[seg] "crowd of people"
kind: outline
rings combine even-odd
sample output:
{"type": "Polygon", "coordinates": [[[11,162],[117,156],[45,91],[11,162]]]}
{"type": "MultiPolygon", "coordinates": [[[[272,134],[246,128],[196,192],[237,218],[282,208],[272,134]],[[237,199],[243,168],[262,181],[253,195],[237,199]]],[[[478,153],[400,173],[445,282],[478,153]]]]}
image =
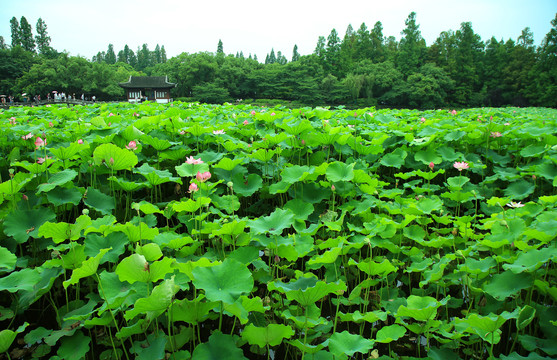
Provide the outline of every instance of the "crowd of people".
{"type": "MultiPolygon", "coordinates": [[[[52,91],[52,93],[48,93],[46,97],[46,102],[63,102],[75,100],[87,101],[91,101],[96,102],[96,95],[88,96],[81,94],[79,100],[75,93],[71,94],[67,94],[63,92],[52,91]]],[[[20,96],[20,98],[23,103],[40,103],[42,99],[41,94],[32,96],[25,93],[20,96]]],[[[0,103],[4,105],[8,104],[13,105],[17,100],[11,95],[8,96],[4,95],[0,95],[0,103]]]]}

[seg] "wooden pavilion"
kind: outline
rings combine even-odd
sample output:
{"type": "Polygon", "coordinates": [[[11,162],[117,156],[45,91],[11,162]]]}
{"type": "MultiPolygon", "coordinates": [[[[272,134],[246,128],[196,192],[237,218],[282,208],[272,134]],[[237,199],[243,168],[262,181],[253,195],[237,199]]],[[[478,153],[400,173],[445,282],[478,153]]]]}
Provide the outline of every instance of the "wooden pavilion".
{"type": "Polygon", "coordinates": [[[176,83],[172,83],[168,82],[167,76],[145,76],[139,77],[135,76],[131,76],[127,82],[119,83],[119,86],[125,89],[128,102],[140,102],[145,100],[154,101],[158,103],[168,103],[171,101],[170,94],[170,89],[176,86],[176,83]]]}

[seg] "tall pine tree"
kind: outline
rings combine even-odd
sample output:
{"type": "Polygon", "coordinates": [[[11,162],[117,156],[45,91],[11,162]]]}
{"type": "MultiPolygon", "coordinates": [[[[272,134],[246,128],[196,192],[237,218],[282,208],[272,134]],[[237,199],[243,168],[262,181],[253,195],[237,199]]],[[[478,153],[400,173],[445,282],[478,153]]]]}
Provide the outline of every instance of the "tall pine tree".
{"type": "Polygon", "coordinates": [[[417,72],[423,60],[425,54],[426,48],[425,40],[423,38],[419,29],[419,26],[416,22],[416,12],[411,12],[405,22],[406,27],[401,34],[403,35],[400,42],[396,58],[396,65],[398,70],[406,77],[413,73],[417,72]]]}
{"type": "Polygon", "coordinates": [[[51,38],[48,36],[46,23],[40,17],[37,22],[36,27],[37,34],[35,37],[36,44],[38,49],[38,53],[42,55],[48,55],[52,50],[50,44],[51,38]]]}
{"type": "Polygon", "coordinates": [[[11,40],[12,38],[11,44],[12,48],[23,45],[21,44],[20,27],[19,22],[16,17],[12,17],[10,21],[11,35],[11,40]]]}
{"type": "Polygon", "coordinates": [[[35,41],[33,37],[31,25],[30,25],[27,20],[23,15],[20,20],[20,22],[19,26],[20,32],[21,46],[27,51],[34,52],[35,50],[35,41]]]}

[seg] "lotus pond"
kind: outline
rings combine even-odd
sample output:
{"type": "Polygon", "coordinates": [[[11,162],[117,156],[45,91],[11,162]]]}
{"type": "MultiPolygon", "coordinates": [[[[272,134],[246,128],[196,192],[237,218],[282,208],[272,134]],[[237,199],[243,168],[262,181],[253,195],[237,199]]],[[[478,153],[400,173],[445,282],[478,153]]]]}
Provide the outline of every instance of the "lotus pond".
{"type": "Polygon", "coordinates": [[[486,108],[455,111],[378,110],[258,108],[247,105],[208,105],[176,102],[170,105],[117,103],[69,107],[60,105],[11,108],[0,113],[0,330],[0,359],[309,359],[550,359],[557,356],[557,110],[537,108],[486,108]]]}

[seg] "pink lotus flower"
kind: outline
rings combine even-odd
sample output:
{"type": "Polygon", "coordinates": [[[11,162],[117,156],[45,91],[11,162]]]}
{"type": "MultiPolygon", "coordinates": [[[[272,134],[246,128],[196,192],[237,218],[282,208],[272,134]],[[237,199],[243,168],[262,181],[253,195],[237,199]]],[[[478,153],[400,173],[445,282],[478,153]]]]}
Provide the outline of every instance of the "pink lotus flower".
{"type": "Polygon", "coordinates": [[[272,111],[271,116],[275,116],[275,113],[273,112],[272,111]]]}
{"type": "Polygon", "coordinates": [[[455,115],[457,114],[457,111],[453,109],[450,113],[450,114],[455,115]]]}
{"type": "Polygon", "coordinates": [[[514,202],[510,201],[512,202],[505,204],[508,206],[512,208],[519,208],[525,206],[525,205],[520,202],[514,202]]]}
{"type": "Polygon", "coordinates": [[[331,189],[334,193],[336,189],[337,188],[333,185],[331,185],[331,189]]]}
{"type": "Polygon", "coordinates": [[[40,164],[44,163],[47,159],[52,159],[52,158],[48,156],[44,157],[46,158],[40,157],[37,159],[37,163],[40,164]]]}
{"type": "Polygon", "coordinates": [[[507,126],[510,126],[510,123],[508,122],[503,125],[507,126]]]}
{"type": "Polygon", "coordinates": [[[420,120],[420,122],[424,123],[426,120],[423,116],[420,120]]]}
{"type": "Polygon", "coordinates": [[[186,132],[183,130],[182,129],[179,133],[181,134],[179,135],[184,135],[186,132]]]}
{"type": "Polygon", "coordinates": [[[35,142],[36,149],[39,149],[41,147],[46,146],[47,142],[46,141],[46,137],[44,140],[39,137],[38,136],[35,142]]]}
{"type": "Polygon", "coordinates": [[[188,188],[189,193],[191,193],[195,192],[199,190],[198,185],[195,183],[191,183],[189,186],[189,190],[188,188]]]}
{"type": "Polygon", "coordinates": [[[83,144],[83,140],[82,139],[78,139],[77,143],[79,144],[83,144]]]}
{"type": "Polygon", "coordinates": [[[249,124],[248,120],[244,120],[243,123],[243,125],[248,125],[249,124]]]}
{"type": "Polygon", "coordinates": [[[133,115],[136,117],[139,117],[139,114],[135,112],[134,113],[133,115]]]}
{"type": "Polygon", "coordinates": [[[49,124],[49,128],[50,126],[51,128],[55,125],[51,122],[47,123],[49,124]]]}
{"type": "Polygon", "coordinates": [[[432,171],[434,168],[434,163],[432,162],[429,163],[429,167],[432,171]]]}
{"type": "Polygon", "coordinates": [[[490,119],[488,120],[492,121],[493,120],[493,116],[490,116],[490,119]]]}
{"type": "Polygon", "coordinates": [[[302,138],[301,143],[304,147],[305,145],[305,140],[303,139],[302,138]]]}
{"type": "Polygon", "coordinates": [[[204,162],[199,158],[200,159],[196,159],[192,156],[188,156],[190,157],[187,157],[185,163],[190,164],[201,164],[204,162]]]}
{"type": "Polygon", "coordinates": [[[255,115],[256,114],[255,110],[252,110],[251,113],[251,115],[255,115]]]}
{"type": "Polygon", "coordinates": [[[198,171],[196,175],[196,179],[201,182],[204,182],[211,178],[211,173],[207,171],[202,173],[198,171]]]}
{"type": "Polygon", "coordinates": [[[503,135],[499,132],[491,132],[490,137],[497,138],[497,137],[501,137],[503,135]]]}
{"type": "Polygon", "coordinates": [[[30,133],[21,137],[23,138],[21,139],[27,140],[33,137],[33,135],[34,134],[30,133]]]}
{"type": "Polygon", "coordinates": [[[9,123],[13,125],[17,124],[16,123],[16,119],[15,117],[11,117],[9,120],[9,123]]]}
{"type": "Polygon", "coordinates": [[[115,116],[111,111],[111,114],[110,112],[108,116],[111,117],[111,116],[115,116]]]}
{"type": "Polygon", "coordinates": [[[225,134],[225,131],[222,129],[218,130],[214,130],[213,133],[215,135],[221,135],[225,134]]]}
{"type": "Polygon", "coordinates": [[[459,171],[461,171],[465,169],[468,169],[469,167],[468,163],[464,162],[456,162],[452,165],[459,171]]]}
{"type": "Polygon", "coordinates": [[[356,111],[354,114],[354,117],[358,117],[358,115],[356,111]]]}
{"type": "Polygon", "coordinates": [[[130,141],[128,145],[125,147],[128,149],[134,151],[137,149],[137,142],[133,140],[131,141],[130,141]]]}

